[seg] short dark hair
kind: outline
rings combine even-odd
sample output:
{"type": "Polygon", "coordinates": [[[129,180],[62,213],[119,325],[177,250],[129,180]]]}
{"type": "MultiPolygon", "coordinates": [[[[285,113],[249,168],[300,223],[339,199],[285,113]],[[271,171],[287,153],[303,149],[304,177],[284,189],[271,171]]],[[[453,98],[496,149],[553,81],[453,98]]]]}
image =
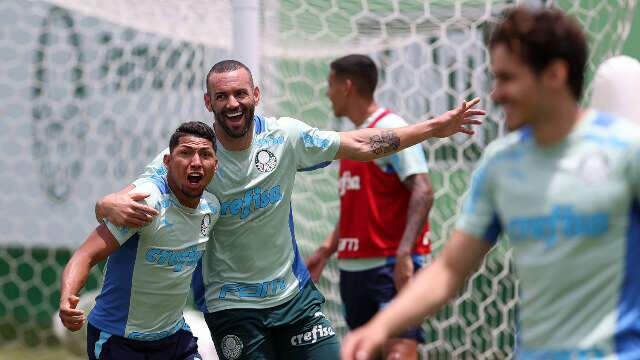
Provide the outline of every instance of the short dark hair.
{"type": "Polygon", "coordinates": [[[373,61],[369,56],[358,54],[353,54],[341,57],[331,62],[330,67],[333,71],[335,75],[341,78],[348,78],[354,83],[356,90],[361,96],[373,98],[374,92],[377,85],[378,77],[377,67],[373,61]]]}
{"type": "Polygon", "coordinates": [[[252,88],[254,84],[252,74],[249,68],[244,64],[239,61],[235,60],[227,59],[229,60],[223,60],[218,62],[212,66],[207,75],[205,79],[207,91],[209,91],[209,80],[212,74],[217,73],[223,73],[235,71],[240,69],[244,69],[248,72],[252,88]]]}
{"type": "Polygon", "coordinates": [[[580,26],[575,20],[556,8],[531,9],[525,6],[518,6],[508,11],[503,20],[499,22],[493,32],[490,42],[490,50],[500,44],[506,45],[509,50],[514,52],[538,75],[552,62],[559,59],[566,61],[568,68],[568,84],[576,100],[580,100],[583,93],[583,89],[588,51],[588,47],[585,35],[580,26]]]}
{"type": "Polygon", "coordinates": [[[171,153],[179,143],[180,138],[187,136],[192,136],[205,139],[211,141],[215,153],[217,150],[217,146],[216,141],[215,134],[212,128],[208,125],[202,122],[196,121],[191,122],[186,122],[181,124],[175,131],[172,135],[170,139],[169,147],[171,153]]]}

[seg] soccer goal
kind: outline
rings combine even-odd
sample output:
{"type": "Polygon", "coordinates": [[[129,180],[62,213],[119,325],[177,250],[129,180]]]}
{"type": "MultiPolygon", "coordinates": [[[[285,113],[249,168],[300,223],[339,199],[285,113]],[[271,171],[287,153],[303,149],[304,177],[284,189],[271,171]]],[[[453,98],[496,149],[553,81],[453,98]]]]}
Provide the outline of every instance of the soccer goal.
{"type": "MultiPolygon", "coordinates": [[[[356,52],[371,55],[381,70],[376,100],[411,122],[419,121],[446,111],[469,98],[480,97],[489,117],[477,135],[424,142],[436,197],[430,218],[432,240],[436,255],[453,226],[461,195],[467,190],[469,175],[486,144],[502,134],[501,115],[488,98],[491,84],[487,43],[491,27],[504,11],[518,2],[506,0],[343,0],[254,0],[256,11],[249,19],[239,19],[232,0],[192,0],[170,1],[136,0],[46,0],[40,1],[0,0],[0,115],[0,183],[5,191],[0,199],[2,240],[0,244],[0,344],[15,341],[42,347],[56,342],[50,330],[52,314],[57,310],[61,270],[72,252],[96,224],[92,206],[98,197],[123,187],[138,175],[146,163],[166,146],[170,132],[183,120],[212,121],[203,104],[204,76],[212,64],[249,48],[256,57],[257,82],[263,92],[261,112],[267,115],[295,117],[320,128],[345,129],[345,122],[334,118],[325,95],[328,63],[336,57],[356,52]],[[247,42],[236,33],[244,26],[257,26],[259,37],[247,42]]],[[[512,355],[518,286],[504,241],[494,251],[458,299],[426,324],[428,343],[422,350],[431,358],[507,358],[512,355]]],[[[336,166],[298,176],[293,203],[297,235],[304,256],[309,254],[333,228],[338,214],[337,170],[336,166]]],[[[533,6],[557,5],[577,17],[588,31],[591,49],[590,72],[606,57],[619,53],[628,36],[636,0],[523,1],[533,6]]],[[[319,285],[328,300],[325,310],[341,335],[346,331],[339,298],[337,267],[331,261],[319,285]]],[[[86,290],[96,289],[101,281],[100,270],[94,270],[86,290]]]]}

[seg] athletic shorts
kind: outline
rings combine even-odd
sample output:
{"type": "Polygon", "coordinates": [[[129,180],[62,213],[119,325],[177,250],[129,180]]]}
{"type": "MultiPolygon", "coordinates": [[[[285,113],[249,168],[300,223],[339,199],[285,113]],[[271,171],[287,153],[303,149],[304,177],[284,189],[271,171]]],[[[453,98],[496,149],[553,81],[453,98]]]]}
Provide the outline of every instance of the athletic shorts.
{"type": "MultiPolygon", "coordinates": [[[[350,329],[354,329],[367,323],[376,313],[387,305],[397,293],[394,282],[394,270],[395,264],[389,264],[368,270],[358,271],[350,271],[340,270],[340,293],[343,304],[345,320],[350,329]]],[[[398,338],[413,339],[420,343],[425,343],[425,333],[422,327],[411,327],[398,338]]],[[[414,262],[415,271],[419,270],[421,264],[414,262]]]]}
{"type": "Polygon", "coordinates": [[[325,360],[339,359],[339,342],[331,323],[321,311],[321,305],[325,299],[310,281],[293,299],[285,303],[274,307],[263,309],[231,309],[205,314],[205,319],[210,330],[220,360],[253,359],[277,360],[294,359],[325,360]]]}
{"type": "Polygon", "coordinates": [[[135,340],[109,334],[100,330],[89,323],[87,325],[87,347],[88,359],[93,360],[173,360],[177,359],[184,360],[199,360],[203,358],[198,354],[197,339],[189,330],[182,329],[167,337],[158,340],[148,341],[135,340]]]}

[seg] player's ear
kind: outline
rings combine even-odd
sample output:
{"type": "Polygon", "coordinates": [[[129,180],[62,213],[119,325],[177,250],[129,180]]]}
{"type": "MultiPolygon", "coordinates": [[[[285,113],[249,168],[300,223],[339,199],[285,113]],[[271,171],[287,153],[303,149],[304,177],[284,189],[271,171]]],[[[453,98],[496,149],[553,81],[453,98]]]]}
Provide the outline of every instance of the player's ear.
{"type": "Polygon", "coordinates": [[[163,158],[163,162],[165,166],[166,167],[167,167],[168,169],[171,158],[171,154],[169,153],[170,154],[165,154],[163,158]]]}
{"type": "Polygon", "coordinates": [[[565,86],[569,87],[568,80],[568,63],[564,60],[558,59],[551,62],[543,72],[543,79],[546,84],[551,87],[555,89],[561,88],[565,86]]]}
{"type": "Polygon", "coordinates": [[[255,99],[255,104],[257,105],[259,103],[261,94],[260,90],[258,86],[255,86],[253,90],[253,94],[255,99]]]}
{"type": "Polygon", "coordinates": [[[211,98],[208,92],[205,92],[204,95],[204,100],[205,106],[209,112],[212,112],[213,110],[211,100],[211,98]]]}
{"type": "Polygon", "coordinates": [[[352,80],[351,79],[347,79],[344,81],[344,85],[345,95],[351,93],[354,89],[354,84],[352,80]]]}

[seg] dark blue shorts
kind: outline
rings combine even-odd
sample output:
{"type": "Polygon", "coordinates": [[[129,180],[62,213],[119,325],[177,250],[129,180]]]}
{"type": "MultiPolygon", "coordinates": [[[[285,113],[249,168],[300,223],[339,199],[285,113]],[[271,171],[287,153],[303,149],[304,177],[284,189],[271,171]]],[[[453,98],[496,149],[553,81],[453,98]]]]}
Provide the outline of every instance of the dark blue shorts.
{"type": "MultiPolygon", "coordinates": [[[[389,264],[372,269],[361,271],[348,271],[340,270],[340,293],[344,308],[345,319],[350,329],[354,329],[363,325],[369,321],[378,311],[386,306],[396,294],[396,290],[393,277],[395,264],[389,264]]],[[[420,343],[425,343],[425,335],[424,330],[420,327],[412,327],[398,337],[400,338],[413,339],[420,343]]],[[[419,269],[421,265],[414,262],[415,272],[419,269]]]]}
{"type": "Polygon", "coordinates": [[[205,319],[209,328],[220,360],[249,360],[296,359],[315,360],[338,360],[340,348],[338,338],[329,319],[321,311],[321,306],[325,299],[313,284],[309,281],[299,293],[292,299],[280,305],[263,309],[231,309],[205,314],[205,319]]]}
{"type": "Polygon", "coordinates": [[[108,334],[87,323],[87,352],[90,360],[172,360],[176,359],[185,360],[198,360],[202,359],[197,348],[197,338],[189,331],[185,330],[181,330],[163,339],[151,341],[144,341],[128,339],[123,337],[108,334]]]}

